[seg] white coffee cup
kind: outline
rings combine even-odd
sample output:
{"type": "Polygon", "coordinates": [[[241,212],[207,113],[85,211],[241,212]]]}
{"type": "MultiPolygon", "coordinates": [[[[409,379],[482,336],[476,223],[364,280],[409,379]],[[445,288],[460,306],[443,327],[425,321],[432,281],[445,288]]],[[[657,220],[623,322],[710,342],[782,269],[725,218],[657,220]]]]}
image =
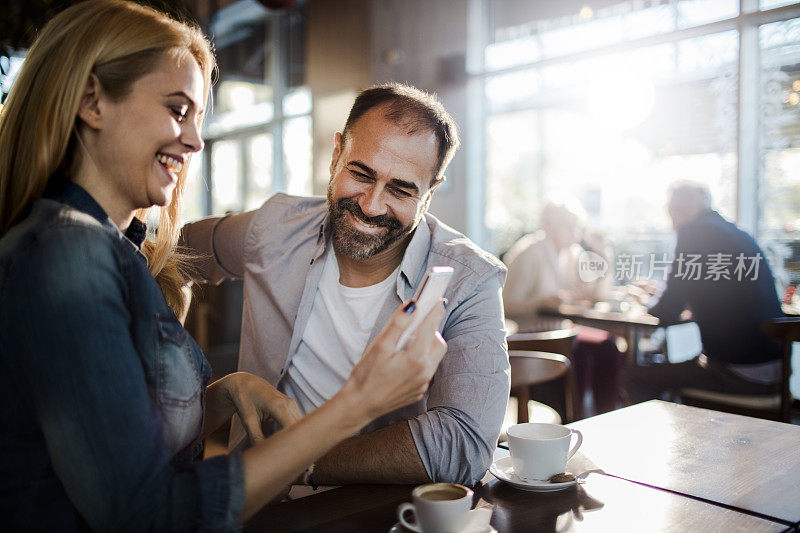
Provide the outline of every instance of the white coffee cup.
{"type": "Polygon", "coordinates": [[[545,481],[554,475],[565,471],[567,462],[577,451],[582,443],[583,437],[579,431],[555,424],[537,423],[524,423],[511,426],[507,431],[509,447],[514,473],[524,481],[545,481]],[[578,438],[574,446],[570,449],[570,444],[573,434],[578,438]]]}
{"type": "Polygon", "coordinates": [[[406,528],[413,531],[423,533],[457,533],[463,531],[467,523],[472,503],[473,491],[461,485],[446,483],[431,483],[416,487],[412,492],[413,503],[403,503],[398,508],[397,513],[400,523],[406,528]],[[410,523],[404,515],[409,512],[413,514],[414,520],[410,523]]]}

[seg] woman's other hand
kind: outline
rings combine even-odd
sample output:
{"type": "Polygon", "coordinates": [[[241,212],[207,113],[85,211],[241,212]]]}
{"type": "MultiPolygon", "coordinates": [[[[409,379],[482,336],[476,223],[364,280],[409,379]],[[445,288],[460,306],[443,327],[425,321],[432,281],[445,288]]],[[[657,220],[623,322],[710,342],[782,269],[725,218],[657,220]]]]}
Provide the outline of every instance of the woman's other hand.
{"type": "Polygon", "coordinates": [[[284,428],[303,417],[294,400],[278,391],[263,379],[251,374],[243,372],[237,372],[224,377],[226,395],[236,413],[239,417],[246,431],[252,445],[264,439],[261,423],[271,418],[275,420],[284,428]]]}
{"type": "Polygon", "coordinates": [[[404,306],[397,310],[385,328],[366,349],[360,361],[353,370],[342,391],[353,395],[357,409],[364,409],[369,420],[396,409],[420,400],[426,392],[429,383],[446,351],[447,344],[438,331],[445,313],[444,303],[440,302],[427,316],[417,329],[414,339],[405,350],[395,351],[398,340],[411,321],[411,315],[403,312],[404,306]]]}

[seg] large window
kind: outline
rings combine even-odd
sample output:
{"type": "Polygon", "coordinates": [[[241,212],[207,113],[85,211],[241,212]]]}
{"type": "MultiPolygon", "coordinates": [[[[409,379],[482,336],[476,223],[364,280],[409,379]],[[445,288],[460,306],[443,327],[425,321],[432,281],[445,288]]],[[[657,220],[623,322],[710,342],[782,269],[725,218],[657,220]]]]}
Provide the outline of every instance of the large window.
{"type": "Polygon", "coordinates": [[[761,146],[759,204],[759,236],[771,245],[774,254],[786,267],[780,281],[795,285],[800,283],[800,18],[762,25],[759,29],[760,65],[760,103],[762,111],[759,141],[761,146]]]}
{"type": "Polygon", "coordinates": [[[209,23],[209,33],[213,36],[219,68],[219,78],[214,88],[212,109],[204,125],[205,148],[202,154],[194,158],[188,186],[184,220],[190,220],[201,216],[258,208],[273,192],[284,191],[294,194],[310,194],[312,189],[312,163],[311,98],[309,89],[303,85],[304,71],[304,14],[301,7],[279,12],[269,11],[253,0],[241,0],[217,12],[209,23]]]}
{"type": "Polygon", "coordinates": [[[592,224],[607,233],[618,252],[665,252],[670,247],[671,233],[665,207],[667,186],[676,179],[691,179],[707,183],[722,214],[738,221],[759,238],[783,282],[798,281],[800,226],[800,22],[798,3],[758,0],[700,0],[589,2],[579,9],[572,2],[539,4],[517,0],[478,0],[485,16],[482,48],[484,56],[470,63],[483,65],[471,74],[482,82],[484,102],[485,181],[484,246],[501,254],[523,233],[535,229],[544,198],[549,194],[568,192],[582,200],[592,224]]]}

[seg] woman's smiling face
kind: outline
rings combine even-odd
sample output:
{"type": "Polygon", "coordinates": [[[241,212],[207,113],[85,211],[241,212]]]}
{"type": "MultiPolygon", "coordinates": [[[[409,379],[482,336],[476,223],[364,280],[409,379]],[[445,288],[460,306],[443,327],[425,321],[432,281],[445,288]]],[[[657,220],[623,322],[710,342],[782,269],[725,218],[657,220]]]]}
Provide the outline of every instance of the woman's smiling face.
{"type": "Polygon", "coordinates": [[[154,205],[164,206],[169,204],[178,181],[178,175],[191,154],[202,149],[203,145],[199,130],[205,101],[204,77],[196,61],[188,53],[176,58],[174,54],[163,54],[155,69],[135,82],[129,95],[116,102],[103,95],[97,103],[103,115],[102,126],[97,132],[93,158],[103,179],[108,179],[122,205],[133,210],[154,205]]]}

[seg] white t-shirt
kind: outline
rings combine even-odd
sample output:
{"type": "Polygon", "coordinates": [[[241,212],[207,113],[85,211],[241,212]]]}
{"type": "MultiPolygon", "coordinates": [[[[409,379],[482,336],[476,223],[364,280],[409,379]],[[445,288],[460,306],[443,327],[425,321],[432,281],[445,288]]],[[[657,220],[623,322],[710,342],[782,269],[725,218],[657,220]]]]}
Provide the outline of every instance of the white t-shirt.
{"type": "Polygon", "coordinates": [[[339,281],[339,271],[333,248],[327,252],[320,282],[314,297],[312,309],[300,343],[278,388],[286,394],[295,399],[301,411],[306,414],[318,407],[338,392],[363,354],[373,330],[379,311],[390,294],[394,291],[398,270],[379,283],[367,287],[355,288],[343,286],[339,281]]]}

